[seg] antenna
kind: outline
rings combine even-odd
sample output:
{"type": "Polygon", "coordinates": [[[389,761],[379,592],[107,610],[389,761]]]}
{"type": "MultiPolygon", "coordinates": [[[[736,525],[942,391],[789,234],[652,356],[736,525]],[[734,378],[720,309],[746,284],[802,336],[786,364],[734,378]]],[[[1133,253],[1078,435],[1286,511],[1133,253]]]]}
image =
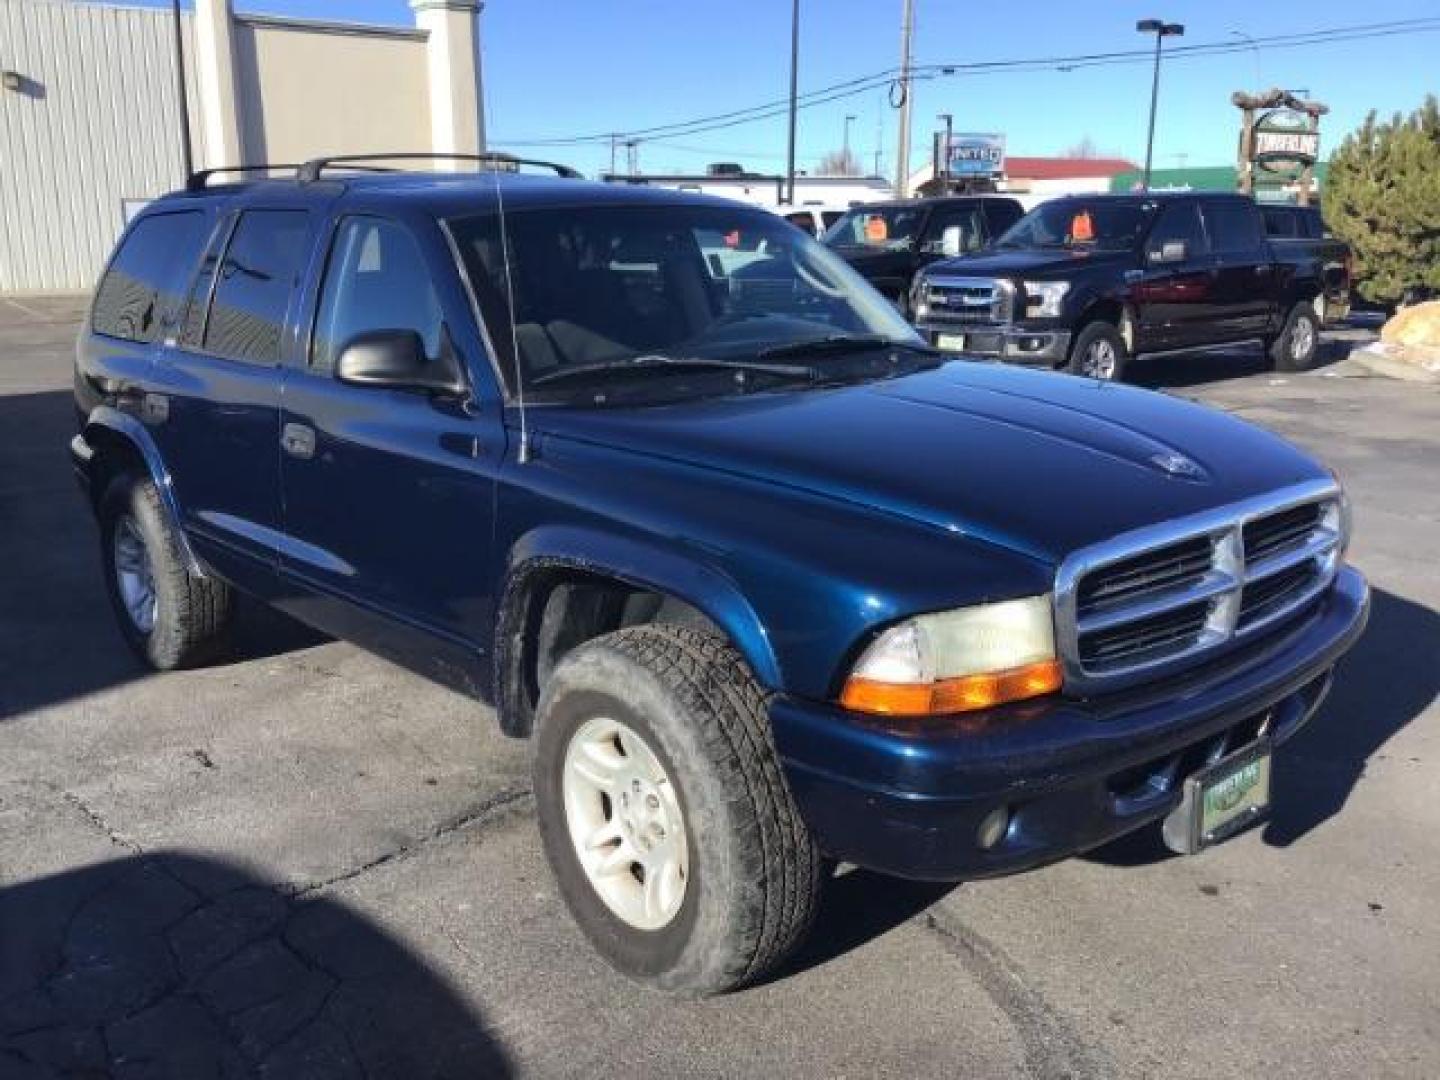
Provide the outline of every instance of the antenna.
{"type": "Polygon", "coordinates": [[[531,460],[531,448],[528,431],[527,413],[524,396],[523,375],[516,324],[511,262],[506,219],[500,175],[496,172],[493,177],[500,227],[501,256],[504,268],[507,306],[511,337],[516,401],[519,415],[520,439],[517,455],[517,463],[523,465],[531,460]]]}

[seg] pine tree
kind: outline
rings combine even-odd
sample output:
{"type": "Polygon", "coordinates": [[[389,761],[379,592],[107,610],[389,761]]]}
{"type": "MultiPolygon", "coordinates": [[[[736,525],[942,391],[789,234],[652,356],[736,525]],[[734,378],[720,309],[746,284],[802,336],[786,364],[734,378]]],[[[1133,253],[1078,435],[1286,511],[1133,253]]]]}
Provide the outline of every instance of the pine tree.
{"type": "Polygon", "coordinates": [[[1397,114],[1390,121],[1378,122],[1373,111],[1359,128],[1346,137],[1331,158],[1323,196],[1324,215],[1332,232],[1350,245],[1354,254],[1354,271],[1360,293],[1374,302],[1393,303],[1412,287],[1440,290],[1440,102],[1432,95],[1406,119],[1397,114]]]}

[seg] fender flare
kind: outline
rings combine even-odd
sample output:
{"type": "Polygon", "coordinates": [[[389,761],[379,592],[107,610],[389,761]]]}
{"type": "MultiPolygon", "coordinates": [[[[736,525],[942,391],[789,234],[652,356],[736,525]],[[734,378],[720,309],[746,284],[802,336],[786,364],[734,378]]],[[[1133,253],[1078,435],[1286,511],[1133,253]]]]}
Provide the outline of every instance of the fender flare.
{"type": "MultiPolygon", "coordinates": [[[[104,431],[108,438],[117,439],[129,445],[143,463],[158,492],[162,506],[171,519],[186,567],[192,573],[201,577],[207,576],[204,566],[197,558],[181,525],[182,519],[171,476],[149,432],[140,420],[109,405],[100,405],[91,412],[84,425],[82,435],[98,456],[100,449],[94,436],[98,428],[104,431]]],[[[97,491],[93,494],[97,502],[104,492],[97,491]]]]}
{"type": "Polygon", "coordinates": [[[531,587],[548,573],[572,570],[613,578],[635,587],[671,596],[690,605],[715,624],[746,661],[760,685],[770,691],[781,687],[780,666],[758,614],[732,578],[671,545],[585,526],[539,526],[519,538],[511,549],[497,616],[494,655],[494,698],[505,733],[520,736],[529,732],[530,711],[521,692],[521,655],[514,643],[520,640],[531,587]]]}

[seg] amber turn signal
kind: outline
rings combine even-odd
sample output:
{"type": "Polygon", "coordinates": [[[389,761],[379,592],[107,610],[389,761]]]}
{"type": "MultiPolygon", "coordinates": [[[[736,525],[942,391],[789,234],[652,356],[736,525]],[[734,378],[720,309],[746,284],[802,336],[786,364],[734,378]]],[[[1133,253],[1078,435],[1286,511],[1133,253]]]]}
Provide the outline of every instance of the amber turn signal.
{"type": "Polygon", "coordinates": [[[854,676],[847,681],[841,696],[841,705],[856,711],[893,716],[932,716],[971,711],[1057,692],[1063,683],[1060,661],[1051,659],[1003,671],[945,679],[930,683],[890,683],[854,676]]]}

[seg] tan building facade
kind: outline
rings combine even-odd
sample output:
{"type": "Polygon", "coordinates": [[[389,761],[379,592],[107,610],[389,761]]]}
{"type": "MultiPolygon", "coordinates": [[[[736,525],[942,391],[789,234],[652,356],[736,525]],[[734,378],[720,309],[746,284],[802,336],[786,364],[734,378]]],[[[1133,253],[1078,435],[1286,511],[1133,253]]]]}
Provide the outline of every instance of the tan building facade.
{"type": "MultiPolygon", "coordinates": [[[[0,0],[0,163],[0,294],[88,289],[134,207],[184,183],[172,20],[168,9],[77,3],[70,0],[0,0]]],[[[194,10],[182,13],[185,79],[195,169],[266,162],[294,162],[324,154],[402,150],[472,152],[484,149],[479,0],[412,0],[414,27],[390,27],[236,14],[227,0],[195,0],[194,10]]]]}

